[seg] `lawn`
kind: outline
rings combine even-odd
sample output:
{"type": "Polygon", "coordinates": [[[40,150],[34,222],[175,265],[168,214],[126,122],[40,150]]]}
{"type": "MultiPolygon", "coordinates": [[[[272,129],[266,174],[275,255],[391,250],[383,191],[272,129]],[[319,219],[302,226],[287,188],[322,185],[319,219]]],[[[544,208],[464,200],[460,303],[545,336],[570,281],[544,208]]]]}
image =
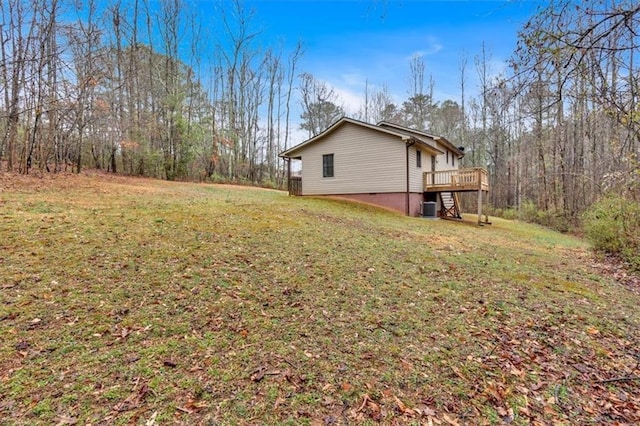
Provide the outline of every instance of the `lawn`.
{"type": "Polygon", "coordinates": [[[591,424],[640,422],[640,294],[605,275],[583,240],[523,223],[494,219],[492,226],[411,218],[366,206],[332,200],[288,197],[284,192],[229,186],[168,182],[94,174],[29,177],[0,174],[0,424],[212,424],[225,425],[292,424],[332,425],[373,424],[591,424]]]}

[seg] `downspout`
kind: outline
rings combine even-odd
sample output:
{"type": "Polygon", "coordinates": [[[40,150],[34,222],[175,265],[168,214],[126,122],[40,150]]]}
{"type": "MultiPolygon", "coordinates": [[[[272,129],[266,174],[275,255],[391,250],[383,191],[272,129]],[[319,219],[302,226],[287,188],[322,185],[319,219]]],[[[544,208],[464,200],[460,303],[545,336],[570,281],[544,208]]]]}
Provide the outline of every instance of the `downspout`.
{"type": "Polygon", "coordinates": [[[409,148],[416,143],[415,139],[411,139],[403,137],[405,141],[406,149],[406,215],[410,217],[410,184],[409,163],[409,148]]]}

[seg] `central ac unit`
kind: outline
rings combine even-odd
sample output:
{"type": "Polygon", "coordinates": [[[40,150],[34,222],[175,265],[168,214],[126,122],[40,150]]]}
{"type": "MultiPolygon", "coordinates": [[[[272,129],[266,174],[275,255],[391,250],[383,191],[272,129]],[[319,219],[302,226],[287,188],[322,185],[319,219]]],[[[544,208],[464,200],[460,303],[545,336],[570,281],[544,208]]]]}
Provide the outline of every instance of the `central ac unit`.
{"type": "Polygon", "coordinates": [[[422,207],[422,216],[426,218],[437,219],[437,203],[435,202],[430,201],[428,202],[423,202],[422,207]]]}

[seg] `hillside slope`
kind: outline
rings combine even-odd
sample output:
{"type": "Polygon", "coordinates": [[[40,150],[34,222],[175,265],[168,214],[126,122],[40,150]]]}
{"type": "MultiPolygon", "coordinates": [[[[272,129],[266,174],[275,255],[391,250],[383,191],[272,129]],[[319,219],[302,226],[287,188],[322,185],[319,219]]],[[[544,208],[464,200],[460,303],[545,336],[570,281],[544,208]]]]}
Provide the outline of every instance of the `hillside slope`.
{"type": "Polygon", "coordinates": [[[483,228],[466,224],[410,218],[364,206],[323,199],[291,198],[282,192],[236,187],[166,182],[100,175],[31,177],[0,175],[0,337],[0,424],[365,424],[468,424],[631,423],[640,421],[639,295],[599,273],[584,241],[526,224],[499,220],[483,228]]]}

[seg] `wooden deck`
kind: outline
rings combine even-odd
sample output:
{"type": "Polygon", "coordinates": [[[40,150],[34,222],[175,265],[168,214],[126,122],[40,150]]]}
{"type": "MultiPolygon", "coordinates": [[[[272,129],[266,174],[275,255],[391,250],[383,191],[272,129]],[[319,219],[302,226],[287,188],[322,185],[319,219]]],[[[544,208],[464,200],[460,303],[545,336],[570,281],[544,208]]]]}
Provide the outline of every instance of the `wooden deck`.
{"type": "Polygon", "coordinates": [[[482,168],[469,168],[465,169],[430,172],[425,172],[423,177],[424,181],[424,192],[443,192],[448,191],[455,192],[478,191],[489,191],[488,174],[486,170],[482,168]]]}

